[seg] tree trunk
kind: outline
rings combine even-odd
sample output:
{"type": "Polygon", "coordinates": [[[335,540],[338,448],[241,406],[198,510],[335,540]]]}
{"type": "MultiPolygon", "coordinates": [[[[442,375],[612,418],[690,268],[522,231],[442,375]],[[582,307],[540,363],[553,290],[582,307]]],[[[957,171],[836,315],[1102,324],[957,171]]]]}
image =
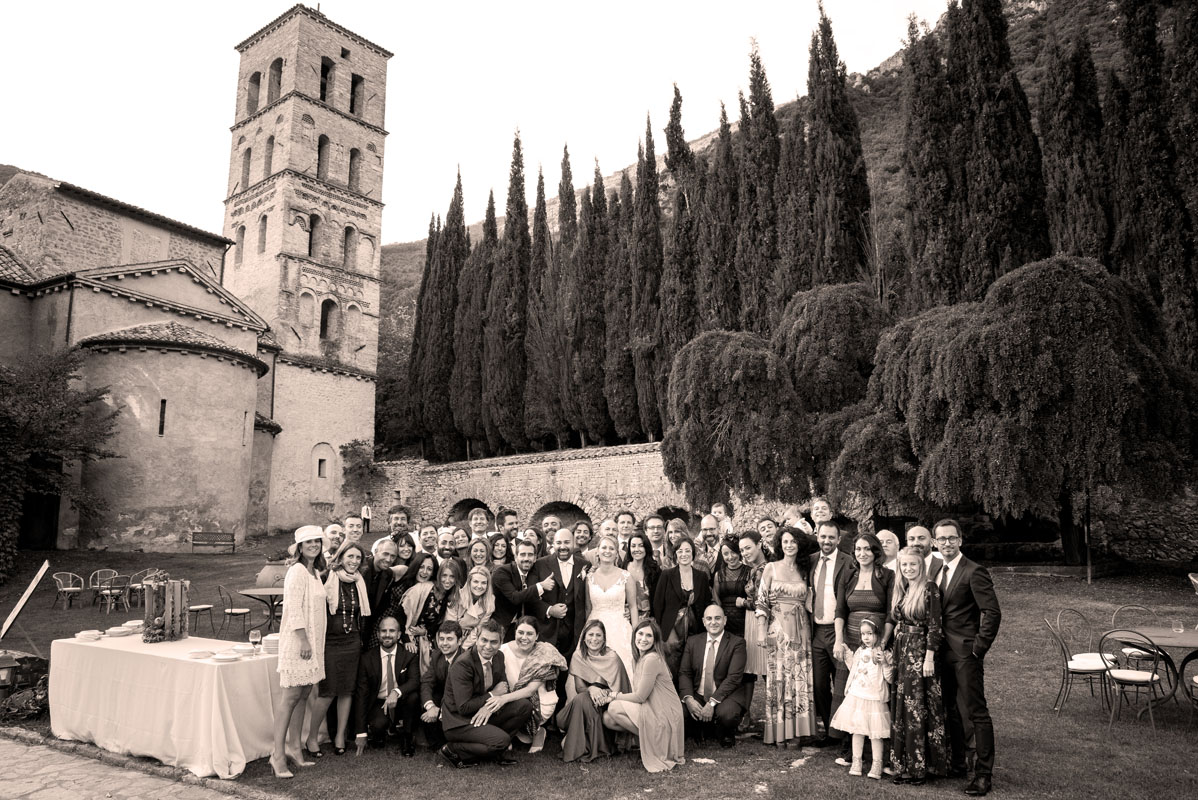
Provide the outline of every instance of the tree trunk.
{"type": "Polygon", "coordinates": [[[1076,525],[1073,506],[1072,493],[1067,486],[1063,486],[1059,498],[1060,505],[1059,522],[1062,546],[1065,563],[1072,566],[1082,565],[1084,558],[1084,532],[1076,525]]]}

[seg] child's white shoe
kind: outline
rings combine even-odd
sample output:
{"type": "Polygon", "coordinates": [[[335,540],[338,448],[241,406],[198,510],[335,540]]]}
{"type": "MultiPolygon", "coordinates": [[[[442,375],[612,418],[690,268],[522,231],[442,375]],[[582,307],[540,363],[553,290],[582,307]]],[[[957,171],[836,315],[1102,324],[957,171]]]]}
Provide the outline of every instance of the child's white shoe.
{"type": "Polygon", "coordinates": [[[849,770],[849,775],[854,776],[861,776],[863,773],[863,765],[861,760],[853,760],[853,761],[849,770]]]}
{"type": "Polygon", "coordinates": [[[881,765],[877,763],[874,763],[869,772],[867,777],[877,780],[881,780],[883,770],[881,765]]]}

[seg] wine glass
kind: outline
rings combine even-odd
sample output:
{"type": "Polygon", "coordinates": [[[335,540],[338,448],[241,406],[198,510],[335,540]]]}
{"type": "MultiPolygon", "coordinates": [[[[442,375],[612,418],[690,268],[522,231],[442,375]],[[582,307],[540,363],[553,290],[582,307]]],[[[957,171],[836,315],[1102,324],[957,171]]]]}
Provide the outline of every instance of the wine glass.
{"type": "Polygon", "coordinates": [[[254,646],[255,655],[259,654],[260,650],[260,645],[262,638],[262,633],[260,629],[252,629],[249,633],[249,643],[254,646]]]}

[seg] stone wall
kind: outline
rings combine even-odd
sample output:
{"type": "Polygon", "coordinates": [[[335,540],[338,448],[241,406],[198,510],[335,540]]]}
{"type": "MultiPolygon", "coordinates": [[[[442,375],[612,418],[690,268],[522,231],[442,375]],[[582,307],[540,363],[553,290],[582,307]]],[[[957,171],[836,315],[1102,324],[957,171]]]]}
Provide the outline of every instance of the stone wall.
{"type": "MultiPolygon", "coordinates": [[[[1189,486],[1181,495],[1165,502],[1122,497],[1106,488],[1093,494],[1091,520],[1092,542],[1096,547],[1128,560],[1142,562],[1198,563],[1198,489],[1189,486]]],[[[1078,515],[1082,514],[1083,506],[1079,501],[1076,507],[1078,515]]]]}

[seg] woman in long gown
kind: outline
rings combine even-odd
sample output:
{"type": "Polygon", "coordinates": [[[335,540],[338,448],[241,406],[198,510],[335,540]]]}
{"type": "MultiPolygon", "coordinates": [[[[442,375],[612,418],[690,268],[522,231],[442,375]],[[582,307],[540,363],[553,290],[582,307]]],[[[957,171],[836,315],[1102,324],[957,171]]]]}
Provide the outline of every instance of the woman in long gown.
{"type": "Polygon", "coordinates": [[[597,550],[598,567],[587,574],[587,620],[597,619],[603,623],[608,635],[608,642],[621,658],[627,671],[631,673],[633,664],[632,641],[632,629],[639,619],[635,582],[631,580],[628,572],[615,565],[618,552],[618,541],[608,535],[599,539],[597,550]]]}
{"type": "Polygon", "coordinates": [[[300,753],[300,736],[304,717],[303,710],[312,687],[324,678],[324,646],[327,618],[326,595],[319,575],[326,567],[323,551],[323,530],[318,526],[303,526],[294,533],[295,542],[291,547],[292,561],[284,581],[284,602],[280,624],[280,638],[277,670],[283,690],[282,702],[274,717],[273,746],[269,764],[277,778],[293,778],[287,764],[287,755],[291,755],[300,766],[313,766],[315,762],[306,761],[300,753]]]}
{"type": "Polygon", "coordinates": [[[604,724],[610,728],[639,735],[641,761],[648,772],[666,771],[684,763],[684,720],[681,703],[665,660],[661,630],[653,620],[643,620],[635,627],[633,637],[636,663],[630,692],[614,693],[603,715],[604,724]]]}
{"type": "Polygon", "coordinates": [[[605,627],[601,621],[594,619],[585,624],[569,666],[569,677],[566,684],[566,703],[556,716],[557,727],[565,734],[562,742],[563,760],[567,762],[578,760],[590,762],[598,758],[611,755],[614,749],[611,732],[603,725],[602,714],[614,693],[630,691],[630,684],[623,662],[612,647],[608,647],[605,627]]]}
{"type": "Polygon", "coordinates": [[[651,543],[646,534],[638,531],[629,536],[625,544],[620,565],[626,570],[636,583],[636,593],[638,614],[641,619],[652,617],[652,598],[662,569],[654,558],[651,543]]]}
{"type": "Polygon", "coordinates": [[[925,563],[921,552],[905,547],[898,555],[898,573],[895,579],[891,613],[895,626],[894,650],[895,678],[895,697],[891,737],[891,764],[895,772],[894,783],[923,784],[928,775],[945,776],[948,772],[948,753],[945,735],[945,713],[939,677],[936,673],[935,653],[941,642],[941,599],[938,587],[927,579],[925,563]]]}
{"type": "Polygon", "coordinates": [[[765,566],[762,572],[755,611],[758,628],[757,645],[767,651],[765,714],[763,742],[783,747],[798,746],[799,737],[814,735],[816,729],[814,709],[810,626],[805,607],[809,591],[807,559],[815,544],[797,529],[786,527],[780,532],[778,540],[782,558],[765,566]]]}
{"type": "Polygon", "coordinates": [[[527,699],[532,703],[533,711],[528,728],[517,733],[517,738],[531,745],[529,753],[542,751],[546,738],[544,721],[551,719],[557,703],[556,683],[559,672],[567,669],[567,663],[555,647],[548,643],[539,641],[539,625],[533,616],[523,616],[515,621],[514,639],[501,645],[500,652],[504,655],[505,676],[510,690],[507,694],[499,696],[500,705],[519,699],[527,699]]]}

